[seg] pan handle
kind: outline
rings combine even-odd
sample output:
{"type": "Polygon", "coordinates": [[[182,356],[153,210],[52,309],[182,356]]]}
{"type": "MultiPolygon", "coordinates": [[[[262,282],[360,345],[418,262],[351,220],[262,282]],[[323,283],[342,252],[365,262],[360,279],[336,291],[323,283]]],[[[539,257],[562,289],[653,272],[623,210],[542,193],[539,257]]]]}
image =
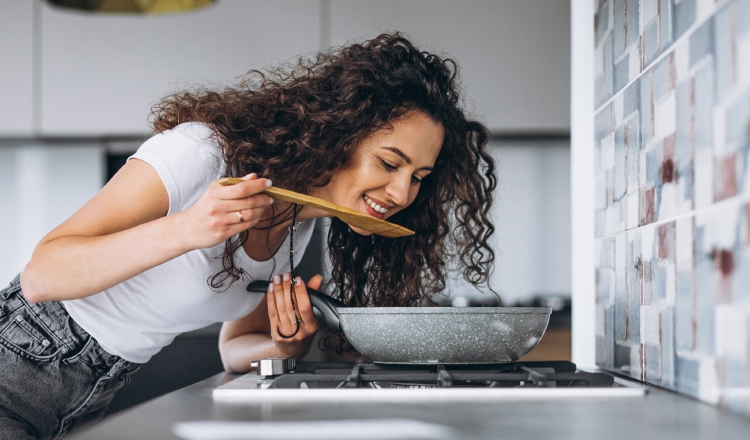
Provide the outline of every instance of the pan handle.
{"type": "MultiPolygon", "coordinates": [[[[336,331],[342,331],[338,314],[336,308],[339,307],[347,307],[344,303],[317,290],[308,287],[307,290],[312,306],[316,308],[321,314],[330,328],[336,331]]],[[[257,280],[252,282],[248,285],[246,290],[251,292],[266,293],[268,290],[268,281],[257,280]]]]}

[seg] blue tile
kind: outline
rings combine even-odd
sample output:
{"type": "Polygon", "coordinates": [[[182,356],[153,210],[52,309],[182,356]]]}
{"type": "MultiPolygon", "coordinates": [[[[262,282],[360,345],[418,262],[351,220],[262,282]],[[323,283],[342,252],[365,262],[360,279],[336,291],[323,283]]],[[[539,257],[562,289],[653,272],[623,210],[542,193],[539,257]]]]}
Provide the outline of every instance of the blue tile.
{"type": "Polygon", "coordinates": [[[675,380],[676,390],[697,398],[699,391],[700,363],[696,360],[690,359],[678,355],[676,359],[675,368],[675,380]]]}
{"type": "Polygon", "coordinates": [[[661,375],[660,382],[662,386],[673,389],[674,387],[674,373],[676,352],[674,342],[674,308],[668,307],[661,312],[661,375]]]}
{"type": "Polygon", "coordinates": [[[714,80],[713,63],[704,64],[695,74],[694,81],[694,124],[695,152],[710,149],[712,144],[713,130],[713,108],[715,99],[714,96],[714,80]]]}
{"type": "Polygon", "coordinates": [[[634,112],[639,111],[640,103],[640,81],[634,81],[631,85],[626,88],[623,93],[623,114],[625,118],[626,118],[634,112]]]}
{"type": "Polygon", "coordinates": [[[750,127],[750,109],[748,105],[748,96],[744,94],[738,97],[727,109],[725,114],[726,134],[726,143],[737,148],[748,144],[749,140],[748,138],[750,127]]]}
{"type": "Polygon", "coordinates": [[[656,57],[659,53],[659,39],[658,41],[659,22],[658,18],[653,20],[646,28],[644,31],[643,40],[643,51],[644,65],[650,64],[656,57]]]}
{"type": "Polygon", "coordinates": [[[606,99],[603,92],[604,90],[604,80],[603,76],[597,76],[595,80],[595,107],[601,105],[606,99]]]}
{"type": "Polygon", "coordinates": [[[696,4],[695,0],[682,0],[678,2],[673,0],[673,10],[672,8],[673,16],[673,37],[675,40],[685,32],[696,20],[696,4]]]}
{"type": "Polygon", "coordinates": [[[615,320],[614,315],[614,307],[606,307],[605,316],[605,340],[606,350],[605,365],[610,369],[614,368],[614,355],[616,343],[614,337],[614,324],[615,320]]]}
{"type": "Polygon", "coordinates": [[[660,49],[662,53],[673,43],[673,25],[672,16],[673,18],[672,9],[673,5],[671,0],[659,0],[659,15],[658,19],[659,23],[659,29],[660,49]]]}
{"type": "Polygon", "coordinates": [[[695,299],[696,343],[696,350],[706,355],[711,356],[715,354],[714,340],[715,328],[714,318],[715,312],[714,290],[713,285],[714,281],[713,262],[710,255],[712,250],[701,249],[705,234],[704,226],[695,227],[695,252],[696,258],[694,270],[695,270],[695,299]]]}
{"type": "Polygon", "coordinates": [[[613,37],[613,51],[615,59],[619,58],[624,52],[626,46],[625,37],[625,0],[613,0],[613,7],[614,11],[613,16],[613,27],[612,31],[613,37]]]}
{"type": "Polygon", "coordinates": [[[646,377],[646,381],[650,383],[658,384],[660,376],[660,347],[657,345],[646,345],[645,348],[646,367],[645,369],[646,377]]]}
{"type": "Polygon", "coordinates": [[[732,88],[732,48],[733,44],[732,33],[732,25],[731,4],[728,4],[715,15],[715,49],[716,87],[717,101],[721,101],[732,88]]]}
{"type": "Polygon", "coordinates": [[[637,42],[639,37],[640,9],[640,0],[627,0],[627,10],[626,14],[627,26],[627,45],[629,46],[637,42]]]}
{"type": "Polygon", "coordinates": [[[631,374],[630,355],[631,349],[627,346],[619,344],[615,346],[614,355],[614,369],[629,375],[631,374]]]}
{"type": "MultiPolygon", "coordinates": [[[[639,184],[638,178],[641,146],[640,141],[639,118],[636,117],[630,120],[626,123],[627,145],[627,180],[626,184],[629,192],[636,192],[639,184]]],[[[627,203],[638,203],[638,198],[629,198],[627,203]]]]}
{"type": "Polygon", "coordinates": [[[661,176],[661,167],[663,156],[662,141],[659,141],[651,150],[646,153],[646,179],[647,183],[653,183],[656,188],[660,187],[662,183],[661,176]]]}
{"type": "Polygon", "coordinates": [[[653,101],[652,103],[651,84],[651,76],[650,71],[641,76],[639,80],[640,85],[641,97],[640,104],[641,102],[641,145],[647,145],[651,140],[653,101]]]}
{"type": "Polygon", "coordinates": [[[655,66],[653,70],[653,90],[655,103],[660,101],[673,89],[674,75],[673,57],[670,55],[660,60],[655,66]]]}
{"type": "Polygon", "coordinates": [[[692,82],[688,80],[677,84],[675,91],[675,162],[682,178],[682,170],[686,169],[692,163],[692,132],[691,128],[692,118],[692,107],[691,102],[692,86],[692,82]]]}
{"type": "Polygon", "coordinates": [[[606,352],[605,339],[603,335],[596,335],[596,359],[595,361],[597,366],[604,368],[606,368],[606,358],[605,360],[606,352]]]}
{"type": "Polygon", "coordinates": [[[628,318],[627,327],[627,340],[635,344],[641,344],[640,324],[641,296],[641,269],[640,236],[640,232],[635,232],[635,234],[639,234],[636,239],[628,243],[626,260],[628,264],[626,273],[627,293],[627,314],[628,318]]]}
{"type": "Polygon", "coordinates": [[[617,63],[615,67],[614,78],[614,91],[616,92],[623,88],[630,81],[629,74],[629,65],[630,57],[625,56],[621,61],[617,63]]]}
{"type": "Polygon", "coordinates": [[[604,67],[603,65],[604,77],[603,79],[604,83],[603,94],[605,100],[612,96],[613,92],[614,68],[614,60],[612,52],[612,36],[610,32],[605,41],[603,46],[604,56],[604,67]]]}
{"type": "Polygon", "coordinates": [[[612,105],[607,105],[596,115],[596,119],[597,141],[612,133],[613,128],[612,125],[612,105]]]}
{"type": "Polygon", "coordinates": [[[624,288],[620,293],[621,288],[617,288],[618,292],[615,296],[614,313],[614,338],[615,342],[626,342],[626,301],[624,288]]]}
{"type": "Polygon", "coordinates": [[[609,27],[609,2],[603,2],[600,6],[595,16],[595,30],[596,40],[595,44],[598,46],[606,34],[609,27]]]}
{"type": "Polygon", "coordinates": [[[615,155],[614,184],[614,189],[613,200],[621,200],[626,192],[626,174],[627,170],[625,138],[625,126],[619,126],[615,132],[615,142],[614,151],[615,155]]]}
{"type": "Polygon", "coordinates": [[[692,272],[688,271],[677,271],[676,278],[675,319],[675,342],[677,350],[686,351],[691,351],[693,348],[693,310],[692,287],[692,272]]]}
{"type": "Polygon", "coordinates": [[[660,265],[653,264],[652,267],[652,303],[662,300],[666,298],[667,278],[667,273],[666,268],[660,265]]]}
{"type": "Polygon", "coordinates": [[[708,20],[692,33],[689,38],[689,64],[691,68],[706,57],[713,54],[714,44],[714,20],[712,18],[708,20]]]}

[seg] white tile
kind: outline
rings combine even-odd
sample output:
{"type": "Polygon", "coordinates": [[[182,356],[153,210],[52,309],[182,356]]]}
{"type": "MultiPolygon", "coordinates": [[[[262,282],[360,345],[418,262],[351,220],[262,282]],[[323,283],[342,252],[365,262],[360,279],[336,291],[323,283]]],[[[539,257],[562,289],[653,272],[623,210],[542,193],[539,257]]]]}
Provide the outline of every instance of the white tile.
{"type": "Polygon", "coordinates": [[[652,305],[641,306],[641,320],[643,327],[643,341],[645,344],[658,345],[660,344],[660,311],[659,307],[652,305]]]}
{"type": "Polygon", "coordinates": [[[640,2],[640,33],[643,34],[644,27],[649,25],[652,20],[657,17],[658,13],[658,0],[645,0],[640,2]]]}
{"type": "Polygon", "coordinates": [[[675,250],[676,262],[687,262],[692,268],[693,256],[693,239],[692,218],[682,218],[675,221],[675,244],[676,248],[675,250]]]}
{"type": "Polygon", "coordinates": [[[670,182],[670,183],[663,184],[662,188],[660,205],[659,206],[659,220],[666,220],[670,219],[674,217],[675,211],[675,184],[670,182]]]}
{"type": "Polygon", "coordinates": [[[615,144],[614,137],[614,133],[611,133],[601,139],[600,146],[600,167],[605,170],[611,168],[615,166],[615,159],[614,148],[615,144]]]}
{"type": "Polygon", "coordinates": [[[631,46],[629,54],[629,79],[632,80],[638,77],[641,72],[641,67],[640,52],[638,49],[638,41],[631,46]]]}
{"type": "Polygon", "coordinates": [[[716,330],[715,333],[716,355],[741,359],[747,358],[749,349],[750,340],[746,323],[750,321],[750,304],[721,304],[716,306],[715,313],[716,330]]]}
{"type": "Polygon", "coordinates": [[[676,77],[676,83],[681,83],[682,81],[690,79],[689,58],[689,50],[688,39],[684,39],[677,43],[674,49],[674,61],[676,77]]]}
{"type": "Polygon", "coordinates": [[[641,234],[641,247],[643,259],[644,261],[648,261],[654,258],[653,252],[654,248],[655,234],[656,230],[654,224],[650,224],[640,228],[641,234]]]}
{"type": "Polygon", "coordinates": [[[676,107],[674,90],[669,93],[658,103],[655,104],[654,112],[655,136],[656,139],[664,138],[675,132],[675,111],[676,107]]]}
{"type": "Polygon", "coordinates": [[[709,206],[713,201],[713,192],[714,188],[713,179],[713,157],[711,149],[694,152],[694,175],[695,179],[694,188],[694,194],[695,208],[698,209],[709,206]]]}
{"type": "Polygon", "coordinates": [[[737,239],[737,225],[740,213],[738,207],[734,206],[728,206],[718,211],[714,217],[713,226],[714,224],[714,244],[722,249],[732,249],[737,239]]]}

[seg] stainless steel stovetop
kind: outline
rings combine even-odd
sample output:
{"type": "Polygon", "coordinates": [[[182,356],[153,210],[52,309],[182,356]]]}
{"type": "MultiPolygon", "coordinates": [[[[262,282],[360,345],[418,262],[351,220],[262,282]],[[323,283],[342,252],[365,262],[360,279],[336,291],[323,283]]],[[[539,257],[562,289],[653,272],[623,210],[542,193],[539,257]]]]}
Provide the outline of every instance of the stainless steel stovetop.
{"type": "Polygon", "coordinates": [[[571,397],[635,397],[644,395],[646,389],[639,384],[616,378],[606,373],[581,371],[572,362],[562,361],[508,363],[504,364],[430,365],[379,364],[371,363],[295,363],[293,358],[272,358],[259,361],[251,372],[213,390],[213,400],[224,401],[312,401],[427,401],[479,401],[484,400],[571,397]]]}

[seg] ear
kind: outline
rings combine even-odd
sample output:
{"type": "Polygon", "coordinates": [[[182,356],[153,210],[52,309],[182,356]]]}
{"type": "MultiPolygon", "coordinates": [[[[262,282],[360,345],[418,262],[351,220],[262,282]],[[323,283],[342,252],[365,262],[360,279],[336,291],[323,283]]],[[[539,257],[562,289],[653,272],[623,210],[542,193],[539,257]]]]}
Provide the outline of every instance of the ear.
{"type": "Polygon", "coordinates": [[[307,287],[317,290],[319,290],[322,283],[323,277],[319,274],[314,276],[307,282],[307,287]]]}

